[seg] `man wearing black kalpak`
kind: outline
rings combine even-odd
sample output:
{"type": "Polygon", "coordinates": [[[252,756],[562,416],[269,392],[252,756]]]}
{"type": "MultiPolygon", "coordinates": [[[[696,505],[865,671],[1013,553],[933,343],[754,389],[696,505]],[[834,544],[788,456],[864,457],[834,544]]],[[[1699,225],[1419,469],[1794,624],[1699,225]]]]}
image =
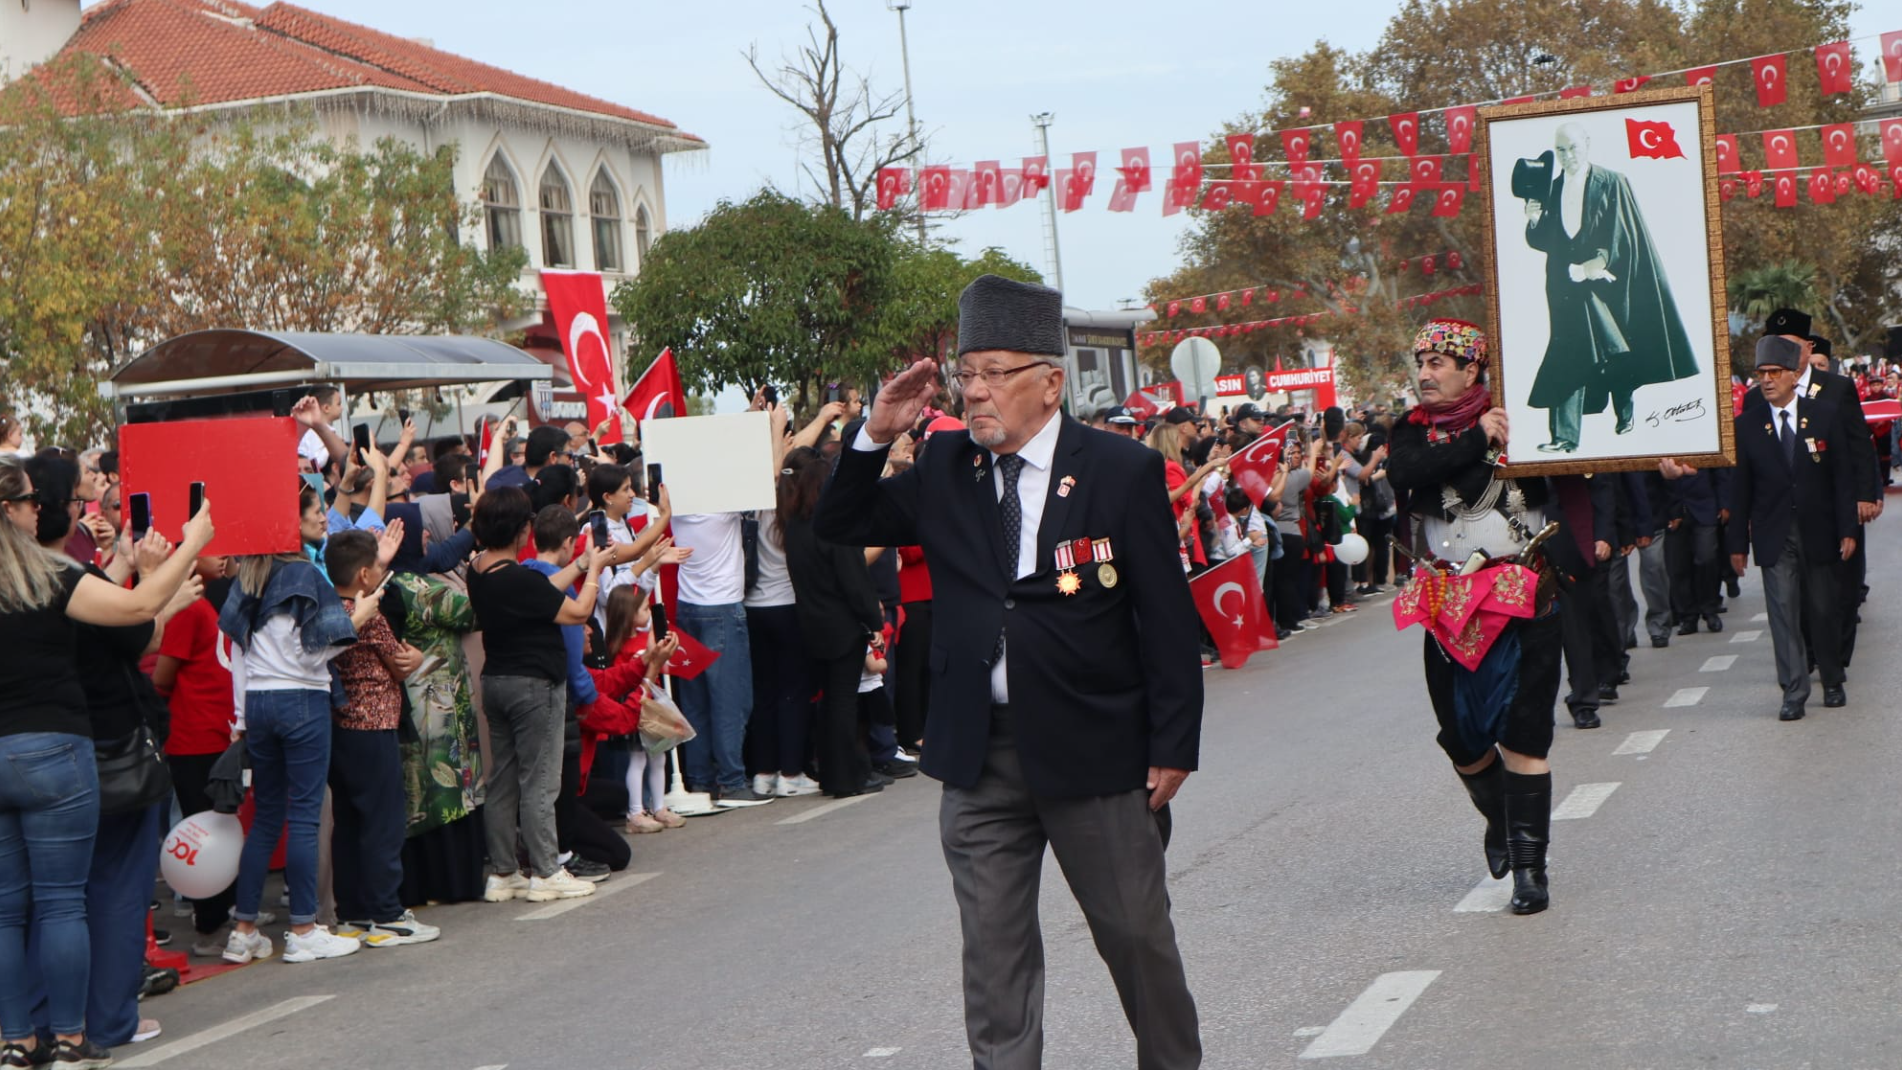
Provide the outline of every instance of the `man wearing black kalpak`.
{"type": "Polygon", "coordinates": [[[860,433],[843,453],[814,520],[819,538],[849,546],[921,545],[931,565],[936,622],[930,653],[931,718],[927,722],[921,770],[944,783],[939,830],[961,917],[967,1037],[978,1070],[1032,1070],[1042,1065],[1044,968],[1037,893],[1046,844],[1055,854],[1109,968],[1134,1035],[1141,1070],[1188,1070],[1202,1063],[1198,1024],[1170,919],[1164,858],[1171,798],[1197,764],[1203,699],[1195,610],[1182,572],[1161,454],[1134,441],[1091,430],[1060,413],[1065,381],[1061,294],[986,274],[960,296],[958,361],[951,378],[963,400],[968,431],[940,431],[913,469],[880,481],[887,448],[938,391],[936,365],[921,360],[886,384],[860,433]]]}

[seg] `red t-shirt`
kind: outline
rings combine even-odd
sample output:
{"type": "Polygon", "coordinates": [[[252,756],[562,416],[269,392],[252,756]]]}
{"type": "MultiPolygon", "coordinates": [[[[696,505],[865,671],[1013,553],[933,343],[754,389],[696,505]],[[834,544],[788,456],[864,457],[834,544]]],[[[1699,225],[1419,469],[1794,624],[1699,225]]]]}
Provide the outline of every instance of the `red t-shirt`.
{"type": "Polygon", "coordinates": [[[218,611],[202,596],[167,622],[158,653],[180,662],[169,701],[171,727],[165,753],[183,756],[222,753],[230,744],[234,718],[233,683],[229,668],[230,642],[218,629],[218,611]]]}

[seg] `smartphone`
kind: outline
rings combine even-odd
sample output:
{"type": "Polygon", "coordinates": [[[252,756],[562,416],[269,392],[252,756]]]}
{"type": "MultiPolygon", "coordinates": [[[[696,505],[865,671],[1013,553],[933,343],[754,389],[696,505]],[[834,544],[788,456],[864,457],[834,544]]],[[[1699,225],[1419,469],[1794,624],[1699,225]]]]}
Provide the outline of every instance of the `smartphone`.
{"type": "Polygon", "coordinates": [[[407,424],[411,417],[411,411],[405,408],[398,408],[399,422],[407,424]]]}
{"type": "Polygon", "coordinates": [[[463,478],[470,490],[479,490],[480,474],[483,467],[479,464],[471,462],[465,465],[463,478]]]}
{"type": "Polygon", "coordinates": [[[660,489],[662,485],[662,466],[658,463],[649,463],[647,467],[647,496],[649,502],[658,505],[660,498],[660,489]]]}
{"type": "Polygon", "coordinates": [[[768,406],[776,405],[779,399],[778,393],[776,387],[771,385],[767,385],[762,388],[761,394],[768,406]]]}
{"type": "Polygon", "coordinates": [[[658,643],[665,640],[669,631],[666,609],[665,605],[656,602],[652,606],[651,618],[652,636],[652,641],[658,643]]]}
{"type": "Polygon", "coordinates": [[[129,521],[133,541],[137,543],[143,539],[151,528],[150,494],[141,492],[130,495],[127,502],[129,521]]]}
{"type": "Polygon", "coordinates": [[[188,520],[196,517],[204,504],[205,496],[205,482],[192,482],[189,487],[189,506],[187,515],[188,520]]]}
{"type": "Polygon", "coordinates": [[[360,423],[353,426],[353,444],[360,462],[371,445],[371,432],[368,423],[360,423]]]}
{"type": "Polygon", "coordinates": [[[838,383],[832,383],[827,386],[826,403],[832,403],[842,401],[842,392],[838,383]]]}
{"type": "Polygon", "coordinates": [[[592,532],[592,549],[599,549],[611,546],[608,524],[605,512],[597,509],[588,514],[592,532]]]}

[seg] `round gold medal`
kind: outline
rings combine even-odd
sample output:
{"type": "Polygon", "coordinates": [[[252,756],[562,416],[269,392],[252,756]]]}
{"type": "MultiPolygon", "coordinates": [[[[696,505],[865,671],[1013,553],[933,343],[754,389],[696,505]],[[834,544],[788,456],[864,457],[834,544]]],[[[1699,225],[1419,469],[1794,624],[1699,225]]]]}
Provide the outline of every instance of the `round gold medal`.
{"type": "Polygon", "coordinates": [[[1112,564],[1104,561],[1099,567],[1097,574],[1100,584],[1106,588],[1114,588],[1119,581],[1118,573],[1112,564]]]}

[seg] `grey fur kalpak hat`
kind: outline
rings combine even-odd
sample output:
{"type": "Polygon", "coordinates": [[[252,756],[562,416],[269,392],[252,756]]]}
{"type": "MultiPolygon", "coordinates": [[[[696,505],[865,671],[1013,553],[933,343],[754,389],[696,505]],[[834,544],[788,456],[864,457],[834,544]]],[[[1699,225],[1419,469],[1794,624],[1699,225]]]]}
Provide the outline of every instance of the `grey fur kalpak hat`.
{"type": "Polygon", "coordinates": [[[1801,348],[1795,343],[1783,337],[1775,335],[1766,335],[1756,343],[1754,367],[1772,366],[1790,370],[1800,369],[1804,362],[1801,348]]]}
{"type": "Polygon", "coordinates": [[[976,279],[965,288],[959,297],[959,332],[957,353],[959,357],[974,351],[998,350],[1056,357],[1065,356],[1062,296],[1058,290],[987,274],[976,279]]]}

